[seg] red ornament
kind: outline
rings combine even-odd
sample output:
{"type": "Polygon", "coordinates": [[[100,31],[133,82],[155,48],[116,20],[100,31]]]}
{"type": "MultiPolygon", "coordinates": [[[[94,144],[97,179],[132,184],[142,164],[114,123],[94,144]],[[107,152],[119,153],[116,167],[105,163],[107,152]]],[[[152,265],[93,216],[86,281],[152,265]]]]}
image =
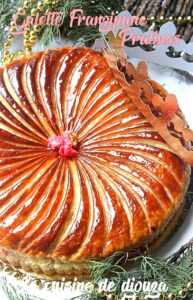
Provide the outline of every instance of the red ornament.
{"type": "Polygon", "coordinates": [[[48,140],[48,148],[55,150],[59,150],[59,154],[62,156],[69,157],[73,157],[77,155],[78,153],[74,148],[73,150],[73,145],[69,135],[66,131],[63,135],[51,137],[48,140]]]}

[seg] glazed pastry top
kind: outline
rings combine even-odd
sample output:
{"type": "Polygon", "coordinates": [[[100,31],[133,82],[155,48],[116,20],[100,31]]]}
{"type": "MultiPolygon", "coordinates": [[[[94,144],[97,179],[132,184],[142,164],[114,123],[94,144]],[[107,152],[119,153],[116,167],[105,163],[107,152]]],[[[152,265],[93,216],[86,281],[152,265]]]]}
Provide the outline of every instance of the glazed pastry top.
{"type": "Polygon", "coordinates": [[[188,179],[187,166],[169,147],[148,123],[126,95],[113,76],[102,54],[83,48],[65,48],[36,53],[31,57],[15,61],[0,71],[0,247],[15,250],[26,255],[77,260],[105,256],[122,249],[136,246],[152,240],[162,229],[180,205],[185,185],[188,179]],[[59,150],[48,147],[49,137],[62,136],[65,132],[73,139],[73,146],[78,154],[71,157],[60,155],[59,150]]]}

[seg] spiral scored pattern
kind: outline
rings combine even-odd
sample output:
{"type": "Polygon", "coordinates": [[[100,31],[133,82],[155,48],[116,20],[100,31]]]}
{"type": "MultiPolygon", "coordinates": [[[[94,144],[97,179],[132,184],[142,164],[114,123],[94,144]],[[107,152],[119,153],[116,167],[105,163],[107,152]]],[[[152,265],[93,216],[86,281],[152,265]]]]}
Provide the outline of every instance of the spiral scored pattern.
{"type": "Polygon", "coordinates": [[[74,261],[106,256],[118,250],[152,242],[172,217],[179,206],[188,180],[188,167],[180,158],[176,156],[134,106],[114,78],[101,53],[83,48],[63,48],[35,54],[31,57],[15,61],[0,71],[0,242],[1,248],[10,249],[26,256],[41,257],[74,261]],[[61,135],[66,131],[76,134],[78,156],[73,158],[61,157],[58,152],[47,147],[49,137],[61,135]]]}

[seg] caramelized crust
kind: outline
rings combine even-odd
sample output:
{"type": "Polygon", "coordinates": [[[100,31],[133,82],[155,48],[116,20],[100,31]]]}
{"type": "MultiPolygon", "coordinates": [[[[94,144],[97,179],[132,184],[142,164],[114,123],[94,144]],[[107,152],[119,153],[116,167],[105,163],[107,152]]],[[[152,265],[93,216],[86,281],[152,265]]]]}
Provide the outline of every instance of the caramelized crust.
{"type": "MultiPolygon", "coordinates": [[[[85,48],[63,48],[35,54],[31,57],[15,61],[0,71],[0,239],[0,247],[4,253],[15,253],[12,256],[38,262],[46,259],[55,261],[55,272],[60,274],[60,264],[83,263],[92,258],[101,258],[123,249],[128,249],[151,243],[162,232],[183,201],[183,196],[189,181],[189,167],[177,156],[148,123],[126,95],[113,76],[101,54],[85,48]],[[63,134],[66,130],[76,135],[78,156],[74,158],[61,157],[58,152],[47,148],[48,138],[63,134]]],[[[10,264],[14,265],[10,258],[10,264]]]]}

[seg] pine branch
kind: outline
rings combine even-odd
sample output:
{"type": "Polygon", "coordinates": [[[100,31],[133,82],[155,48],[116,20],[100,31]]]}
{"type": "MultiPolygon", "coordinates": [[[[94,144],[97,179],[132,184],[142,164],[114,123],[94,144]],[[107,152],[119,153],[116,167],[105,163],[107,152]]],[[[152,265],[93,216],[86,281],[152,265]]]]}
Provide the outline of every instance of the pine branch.
{"type": "MultiPolygon", "coordinates": [[[[147,256],[139,256],[132,259],[128,259],[128,253],[122,254],[121,260],[126,262],[119,267],[120,258],[116,261],[116,257],[120,256],[120,253],[117,253],[108,258],[104,261],[100,263],[94,262],[92,269],[92,277],[94,282],[98,282],[105,279],[107,275],[110,277],[110,281],[115,283],[116,288],[113,294],[117,296],[119,300],[124,294],[121,289],[122,283],[127,281],[130,278],[134,278],[138,281],[145,282],[164,282],[168,288],[168,293],[177,293],[181,289],[187,285],[187,283],[193,279],[193,254],[192,247],[189,252],[185,254],[179,259],[180,255],[184,254],[183,250],[191,247],[189,246],[193,244],[191,240],[191,244],[187,244],[187,247],[181,249],[177,252],[178,260],[177,262],[170,259],[162,258],[155,258],[147,256]],[[132,266],[134,261],[140,263],[137,267],[136,267],[127,271],[128,265],[132,266]]],[[[81,300],[90,300],[94,299],[99,300],[105,298],[101,298],[101,293],[94,292],[91,294],[82,295],[76,299],[81,300]]],[[[141,291],[136,295],[141,296],[145,296],[145,293],[141,291]]]]}

